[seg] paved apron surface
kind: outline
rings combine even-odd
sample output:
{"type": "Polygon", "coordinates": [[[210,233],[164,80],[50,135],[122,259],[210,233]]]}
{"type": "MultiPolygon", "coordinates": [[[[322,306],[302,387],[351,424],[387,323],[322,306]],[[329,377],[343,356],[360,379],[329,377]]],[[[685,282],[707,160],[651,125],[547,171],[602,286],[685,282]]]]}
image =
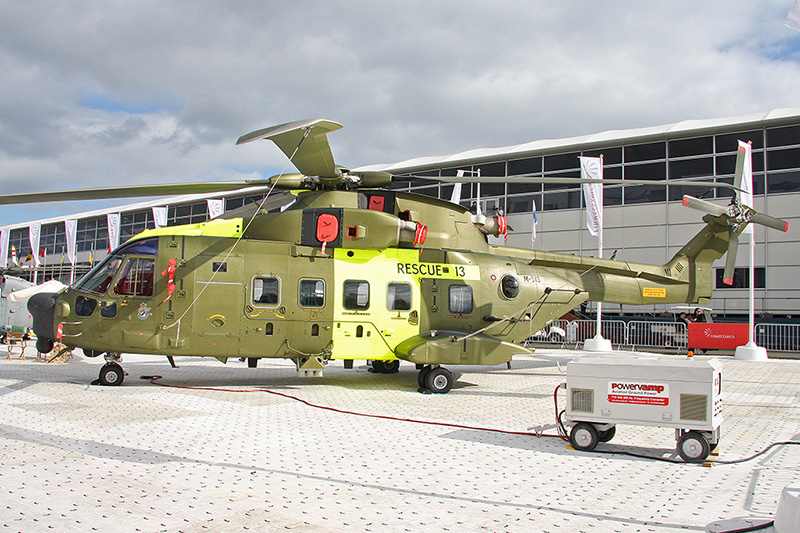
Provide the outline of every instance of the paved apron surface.
{"type": "MultiPolygon", "coordinates": [[[[320,408],[258,389],[265,389],[343,411],[516,432],[554,423],[553,390],[565,380],[565,363],[584,352],[542,349],[514,360],[513,367],[450,367],[462,376],[447,395],[419,395],[416,369],[406,362],[396,375],[371,374],[363,364],[350,371],[333,361],[322,378],[299,378],[291,362],[263,360],[256,370],[233,358],[225,366],[213,359],[179,358],[173,370],[163,357],[129,355],[122,362],[128,375],[121,387],[90,386],[104,361],[77,356],[66,364],[0,359],[0,531],[343,531],[416,531],[432,528],[448,531],[722,531],[773,518],[783,486],[800,481],[800,446],[780,446],[749,462],[710,467],[645,460],[624,455],[577,452],[559,439],[360,416],[320,408]],[[206,390],[164,387],[139,379],[140,375],[163,375],[162,384],[218,389],[206,390]]],[[[800,440],[800,361],[739,362],[723,356],[724,417],[719,461],[749,457],[776,441],[800,440]]],[[[596,450],[676,458],[674,429],[619,425],[615,439],[596,450]]],[[[563,409],[566,393],[558,395],[563,409]]]]}

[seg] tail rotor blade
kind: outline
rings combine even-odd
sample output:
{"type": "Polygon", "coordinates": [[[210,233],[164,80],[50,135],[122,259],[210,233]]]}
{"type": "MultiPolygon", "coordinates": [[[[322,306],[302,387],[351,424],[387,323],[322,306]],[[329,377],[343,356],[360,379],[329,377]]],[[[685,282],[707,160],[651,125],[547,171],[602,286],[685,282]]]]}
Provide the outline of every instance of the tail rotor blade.
{"type": "Polygon", "coordinates": [[[737,198],[739,197],[739,193],[738,189],[740,189],[742,184],[743,175],[746,152],[740,147],[737,152],[734,180],[734,193],[737,198]]]}
{"type": "Polygon", "coordinates": [[[693,197],[688,195],[684,195],[683,200],[683,204],[684,206],[717,216],[723,215],[727,213],[727,209],[725,207],[719,206],[710,202],[693,197]]]}
{"type": "Polygon", "coordinates": [[[723,282],[727,285],[733,285],[733,278],[739,241],[738,236],[733,230],[729,230],[729,238],[723,282]]]}
{"type": "Polygon", "coordinates": [[[789,227],[789,222],[784,220],[779,219],[765,214],[760,213],[756,213],[751,217],[750,222],[766,226],[773,229],[776,229],[780,231],[787,232],[789,227]]]}

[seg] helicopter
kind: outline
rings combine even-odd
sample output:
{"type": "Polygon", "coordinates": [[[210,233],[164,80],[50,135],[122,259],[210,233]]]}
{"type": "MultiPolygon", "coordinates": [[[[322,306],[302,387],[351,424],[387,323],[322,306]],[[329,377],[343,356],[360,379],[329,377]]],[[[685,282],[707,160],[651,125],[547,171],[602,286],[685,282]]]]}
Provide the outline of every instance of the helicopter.
{"type": "MultiPolygon", "coordinates": [[[[57,341],[69,349],[80,347],[89,358],[103,355],[106,361],[99,374],[100,385],[121,385],[125,375],[120,363],[122,352],[165,355],[174,367],[174,356],[212,356],[224,363],[231,357],[245,358],[253,369],[263,357],[291,359],[302,375],[320,375],[329,361],[340,360],[350,369],[354,360],[371,360],[373,372],[396,373],[401,360],[416,364],[420,392],[448,393],[457,378],[446,366],[508,364],[514,355],[534,352],[521,342],[587,300],[625,304],[707,303],[712,295],[713,262],[727,253],[725,279],[732,278],[739,235],[750,222],[787,232],[789,223],[755,211],[739,201],[744,154],[739,153],[734,184],[690,182],[694,185],[726,186],[735,190],[730,205],[724,207],[686,195],[683,205],[704,212],[705,226],[663,266],[492,245],[487,237],[508,234],[507,221],[499,212],[490,217],[455,203],[388,188],[400,178],[382,171],[352,171],[335,163],[326,136],[343,126],[323,118],[292,122],[252,132],[239,138],[237,144],[261,140],[273,141],[300,171],[256,181],[125,187],[6,195],[0,204],[230,190],[259,185],[278,190],[291,191],[295,201],[279,210],[250,205],[203,223],[146,230],[117,248],[74,285],[56,294],[36,294],[28,301],[39,352],[50,352],[57,341]]],[[[507,178],[515,183],[576,183],[577,178],[522,177],[507,178]]],[[[479,176],[458,176],[437,181],[479,182],[479,176]]],[[[604,179],[603,183],[619,183],[623,180],[604,179]]]]}
{"type": "Polygon", "coordinates": [[[6,270],[0,269],[0,343],[6,343],[6,338],[8,333],[26,333],[32,329],[32,318],[22,302],[13,301],[7,298],[13,292],[33,287],[32,283],[11,273],[17,273],[10,269],[6,270]]]}

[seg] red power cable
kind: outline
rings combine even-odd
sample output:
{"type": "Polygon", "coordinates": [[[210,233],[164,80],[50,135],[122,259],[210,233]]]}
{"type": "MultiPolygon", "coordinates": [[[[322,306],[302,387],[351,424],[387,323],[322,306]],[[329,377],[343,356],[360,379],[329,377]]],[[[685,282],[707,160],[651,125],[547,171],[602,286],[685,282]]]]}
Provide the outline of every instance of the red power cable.
{"type": "Polygon", "coordinates": [[[296,401],[313,408],[331,411],[336,413],[389,420],[448,427],[500,433],[514,435],[563,438],[562,436],[518,431],[514,431],[491,428],[464,425],[444,422],[428,421],[384,415],[363,413],[341,409],[333,407],[315,404],[298,397],[268,389],[234,389],[173,385],[159,382],[162,376],[155,375],[153,376],[141,376],[140,379],[147,379],[152,383],[163,387],[194,390],[241,393],[262,392],[282,397],[296,401]]]}

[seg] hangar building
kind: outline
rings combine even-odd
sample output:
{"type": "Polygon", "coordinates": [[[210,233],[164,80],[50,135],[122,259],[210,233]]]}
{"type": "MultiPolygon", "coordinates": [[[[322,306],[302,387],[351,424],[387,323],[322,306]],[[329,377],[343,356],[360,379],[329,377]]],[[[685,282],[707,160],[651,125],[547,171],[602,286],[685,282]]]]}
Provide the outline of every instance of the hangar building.
{"type": "MultiPolygon", "coordinates": [[[[455,176],[461,170],[493,179],[481,186],[480,202],[485,213],[501,207],[508,217],[511,230],[507,245],[596,256],[598,242],[585,227],[585,212],[580,185],[546,185],[514,184],[514,176],[580,177],[578,156],[603,156],[605,178],[652,180],[654,185],[604,186],[604,256],[630,261],[661,264],[666,261],[702,227],[701,213],[681,206],[684,193],[723,204],[729,201],[730,191],[670,184],[674,180],[720,181],[732,184],[738,140],[753,142],[754,209],[791,222],[787,234],[756,226],[755,312],[761,316],[790,317],[800,314],[800,208],[793,202],[800,202],[800,107],[757,114],[710,120],[691,120],[655,127],[610,131],[578,137],[540,140],[509,147],[473,150],[446,156],[417,158],[396,163],[362,167],[357,170],[383,170],[412,178],[412,182],[392,187],[450,200],[453,184],[432,184],[413,177],[455,176]],[[538,221],[533,242],[534,204],[538,221]]],[[[169,205],[168,225],[202,222],[208,218],[207,198],[221,198],[220,193],[174,197],[41,221],[41,248],[46,251],[40,280],[54,277],[66,282],[73,275],[80,275],[107,253],[108,239],[106,213],[121,213],[121,243],[145,228],[153,228],[152,207],[169,205]],[[78,265],[74,268],[64,262],[65,218],[78,219],[78,265]]],[[[718,261],[715,291],[711,306],[717,314],[734,315],[747,313],[749,282],[747,238],[741,240],[733,288],[722,284],[723,261],[718,261]]],[[[10,241],[21,258],[30,253],[27,222],[10,226],[10,241]]],[[[263,198],[263,189],[223,195],[226,211],[263,198]]],[[[665,311],[657,306],[605,306],[603,314],[639,314],[665,311]]],[[[477,185],[464,184],[460,202],[469,207],[477,201],[477,185]]],[[[272,207],[287,202],[275,198],[272,207]]]]}

